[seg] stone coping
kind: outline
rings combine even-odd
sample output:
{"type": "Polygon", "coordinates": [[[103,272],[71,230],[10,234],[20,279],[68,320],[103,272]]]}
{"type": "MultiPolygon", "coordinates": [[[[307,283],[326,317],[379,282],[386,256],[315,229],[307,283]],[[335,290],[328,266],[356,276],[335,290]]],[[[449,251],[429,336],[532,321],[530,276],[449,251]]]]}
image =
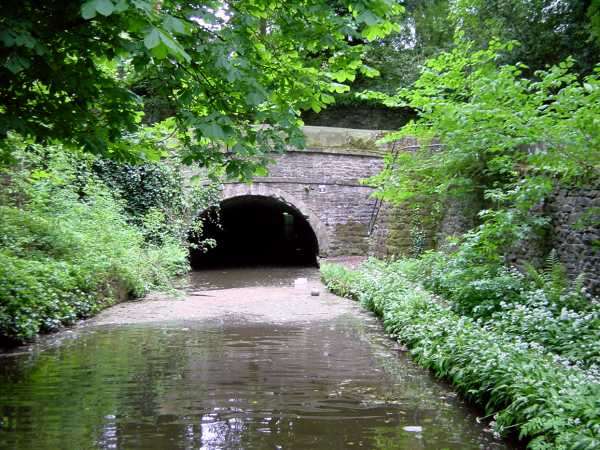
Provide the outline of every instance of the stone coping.
{"type": "Polygon", "coordinates": [[[377,144],[377,141],[386,135],[390,131],[380,130],[354,129],[346,128],[315,126],[303,126],[302,129],[306,138],[306,146],[308,151],[321,151],[326,153],[341,154],[348,154],[372,156],[381,156],[390,146],[390,144],[377,144]]]}

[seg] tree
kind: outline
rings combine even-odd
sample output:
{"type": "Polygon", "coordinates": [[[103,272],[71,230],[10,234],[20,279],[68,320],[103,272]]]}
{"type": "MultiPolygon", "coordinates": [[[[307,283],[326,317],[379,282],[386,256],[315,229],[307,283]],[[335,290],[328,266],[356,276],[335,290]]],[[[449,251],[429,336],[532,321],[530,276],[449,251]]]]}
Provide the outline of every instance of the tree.
{"type": "MultiPolygon", "coordinates": [[[[404,0],[405,13],[399,23],[400,29],[383,38],[369,43],[365,63],[379,72],[380,76],[368,79],[359,74],[352,84],[350,92],[336,96],[339,100],[333,108],[342,103],[352,104],[355,108],[357,103],[365,104],[365,98],[357,99],[357,94],[367,89],[392,94],[398,89],[410,86],[418,79],[426,60],[455,47],[459,41],[472,42],[477,48],[485,49],[491,40],[518,41],[520,45],[502,55],[504,64],[522,63],[528,67],[523,69],[523,76],[531,77],[535,71],[560,62],[569,57],[574,58],[574,70],[582,76],[589,75],[597,62],[600,49],[600,1],[558,0],[404,0]]],[[[394,109],[398,114],[402,113],[400,109],[394,109]]],[[[371,100],[367,104],[378,103],[371,100]]]]}
{"type": "Polygon", "coordinates": [[[390,93],[395,92],[398,88],[410,86],[418,79],[422,68],[426,60],[453,46],[453,30],[452,23],[449,18],[450,5],[448,0],[407,0],[403,2],[405,13],[400,22],[400,30],[392,33],[384,38],[368,44],[369,50],[365,58],[365,62],[379,71],[382,76],[369,79],[359,75],[357,81],[353,87],[356,91],[367,89],[390,93]]]}
{"type": "MultiPolygon", "coordinates": [[[[305,0],[301,1],[249,0],[186,2],[171,0],[57,0],[49,2],[10,0],[4,3],[0,27],[0,136],[4,143],[9,132],[14,131],[40,141],[56,140],[121,159],[157,159],[160,155],[155,146],[156,134],[139,134],[144,104],[143,90],[133,91],[130,86],[143,87],[161,98],[172,117],[163,126],[182,144],[184,161],[224,167],[229,175],[247,177],[263,166],[270,150],[282,150],[287,144],[302,145],[298,113],[303,107],[318,110],[333,100],[331,93],[348,89],[341,83],[352,78],[356,71],[370,71],[362,63],[363,45],[352,45],[353,40],[369,41],[383,37],[396,28],[391,19],[402,10],[393,0],[305,0]]],[[[4,146],[4,157],[11,151],[4,146]]]]}
{"type": "Polygon", "coordinates": [[[492,256],[498,256],[510,245],[528,235],[531,228],[546,224],[542,218],[532,212],[552,191],[557,184],[565,185],[588,182],[597,178],[600,168],[600,67],[583,79],[573,70],[574,62],[570,59],[542,71],[537,71],[533,80],[523,77],[524,65],[499,64],[514,47],[514,43],[500,43],[494,40],[486,50],[474,50],[475,44],[462,43],[454,49],[428,61],[422,75],[412,88],[399,90],[395,96],[371,94],[391,105],[407,105],[419,112],[419,118],[399,131],[385,137],[389,141],[405,137],[417,137],[424,146],[416,150],[387,155],[384,171],[369,180],[378,188],[378,195],[389,201],[443,201],[451,197],[467,197],[482,196],[487,208],[478,214],[484,224],[474,232],[479,248],[492,256]],[[435,138],[437,145],[427,146],[435,138]]]}
{"type": "Polygon", "coordinates": [[[412,85],[418,78],[425,61],[453,45],[453,26],[449,16],[450,5],[448,0],[405,0],[401,2],[405,10],[402,17],[398,19],[398,30],[391,33],[384,38],[365,43],[366,51],[363,59],[365,64],[372,69],[370,76],[359,72],[354,79],[350,80],[350,91],[335,94],[335,103],[327,107],[332,110],[320,116],[309,110],[303,116],[313,123],[332,123],[337,126],[344,126],[347,121],[346,112],[360,111],[364,113],[364,120],[361,126],[391,129],[398,127],[415,117],[414,111],[407,108],[390,108],[375,100],[369,100],[357,95],[366,90],[372,90],[392,94],[398,89],[412,85]]]}
{"type": "Polygon", "coordinates": [[[474,42],[481,48],[485,48],[490,40],[497,39],[504,41],[517,41],[521,44],[505,56],[504,62],[511,64],[519,62],[527,66],[526,74],[531,75],[537,70],[542,70],[549,66],[557,64],[569,57],[574,58],[575,70],[584,76],[590,74],[598,61],[599,45],[593,40],[594,28],[594,13],[599,8],[592,5],[597,1],[583,0],[455,0],[452,7],[451,18],[456,28],[465,40],[474,42]]]}

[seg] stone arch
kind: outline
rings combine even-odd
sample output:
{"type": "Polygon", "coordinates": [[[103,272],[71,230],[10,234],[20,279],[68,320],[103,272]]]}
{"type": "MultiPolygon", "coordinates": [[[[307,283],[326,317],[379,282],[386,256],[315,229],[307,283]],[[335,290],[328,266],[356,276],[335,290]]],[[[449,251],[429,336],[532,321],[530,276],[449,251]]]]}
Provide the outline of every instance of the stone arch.
{"type": "Polygon", "coordinates": [[[316,237],[319,249],[319,256],[323,257],[328,255],[329,247],[329,242],[327,230],[325,226],[319,218],[303,201],[280,189],[273,187],[266,183],[255,182],[251,184],[235,183],[229,183],[222,185],[221,194],[221,201],[244,196],[258,196],[272,198],[277,200],[298,211],[307,221],[311,227],[316,237]]]}

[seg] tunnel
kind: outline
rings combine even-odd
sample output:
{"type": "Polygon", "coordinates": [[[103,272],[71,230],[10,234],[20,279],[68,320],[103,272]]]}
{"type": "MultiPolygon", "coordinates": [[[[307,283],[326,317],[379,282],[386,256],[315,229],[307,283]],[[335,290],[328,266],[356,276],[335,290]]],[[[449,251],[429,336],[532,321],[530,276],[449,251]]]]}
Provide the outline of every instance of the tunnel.
{"type": "Polygon", "coordinates": [[[316,266],[319,250],[317,237],[308,221],[299,210],[275,198],[255,195],[245,195],[223,200],[218,209],[205,211],[201,217],[204,223],[201,235],[190,239],[194,243],[206,239],[215,239],[217,246],[206,251],[191,247],[190,252],[190,264],[194,270],[212,268],[254,266],[316,266]]]}

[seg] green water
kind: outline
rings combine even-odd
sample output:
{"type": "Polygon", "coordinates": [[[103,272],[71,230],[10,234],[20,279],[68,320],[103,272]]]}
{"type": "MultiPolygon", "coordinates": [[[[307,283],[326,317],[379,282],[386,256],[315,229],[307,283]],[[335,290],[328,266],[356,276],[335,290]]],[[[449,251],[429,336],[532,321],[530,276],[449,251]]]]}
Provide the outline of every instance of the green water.
{"type": "Polygon", "coordinates": [[[357,448],[380,449],[494,449],[509,448],[493,438],[475,419],[476,415],[444,385],[410,362],[381,331],[380,323],[369,315],[343,316],[335,320],[310,323],[261,324],[230,317],[209,321],[90,327],[60,333],[25,351],[0,356],[0,449],[336,449],[357,448]]]}

